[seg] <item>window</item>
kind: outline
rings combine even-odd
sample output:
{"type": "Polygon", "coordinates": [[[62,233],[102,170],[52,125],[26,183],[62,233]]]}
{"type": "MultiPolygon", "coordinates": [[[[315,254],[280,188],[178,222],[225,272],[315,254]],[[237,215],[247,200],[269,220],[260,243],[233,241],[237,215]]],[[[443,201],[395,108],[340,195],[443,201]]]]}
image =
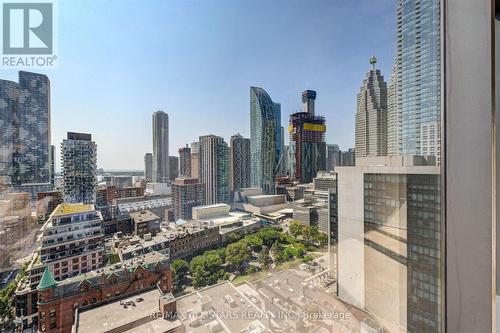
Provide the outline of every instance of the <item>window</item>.
{"type": "MultiPolygon", "coordinates": [[[[76,302],[96,305],[99,296],[114,304],[117,294],[133,300],[132,292],[161,282],[166,292],[184,293],[196,289],[201,297],[209,293],[215,312],[221,311],[228,278],[241,275],[253,283],[245,284],[249,309],[259,306],[254,299],[272,299],[287,312],[295,299],[293,313],[305,313],[316,307],[335,318],[341,309],[347,318],[306,321],[307,330],[355,330],[375,332],[494,332],[500,320],[494,320],[500,253],[498,247],[497,171],[500,100],[500,1],[445,0],[349,1],[336,0],[172,1],[150,0],[147,6],[136,6],[133,0],[115,2],[92,0],[63,3],[46,0],[54,12],[46,15],[38,4],[23,4],[23,9],[3,11],[5,36],[0,83],[0,244],[2,248],[0,287],[18,290],[6,303],[5,312],[18,315],[4,326],[11,327],[20,322],[20,315],[33,319],[38,302],[28,302],[33,292],[41,293],[40,325],[32,330],[49,331],[70,327],[66,317],[48,310],[57,301],[57,312],[70,313],[65,307],[76,302]],[[20,11],[36,12],[40,27],[19,17],[20,11]],[[55,61],[54,66],[23,64],[34,60],[55,61]],[[27,271],[21,266],[25,258],[31,258],[27,271]],[[158,250],[168,255],[157,264],[158,250]],[[124,22],[134,22],[138,29],[124,27],[124,22]]],[[[253,322],[242,320],[242,327],[250,327],[253,322]]],[[[275,328],[263,320],[266,330],[275,328]]]]}

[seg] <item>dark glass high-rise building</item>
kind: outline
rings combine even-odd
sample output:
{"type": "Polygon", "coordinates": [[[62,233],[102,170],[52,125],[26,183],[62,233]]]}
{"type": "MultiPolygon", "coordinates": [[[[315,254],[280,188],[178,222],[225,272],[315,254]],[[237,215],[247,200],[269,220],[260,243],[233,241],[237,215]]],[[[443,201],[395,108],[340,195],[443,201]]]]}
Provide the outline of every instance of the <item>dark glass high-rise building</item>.
{"type": "Polygon", "coordinates": [[[4,80],[0,80],[0,191],[4,190],[11,185],[14,172],[13,157],[14,159],[15,142],[16,136],[18,132],[16,127],[17,119],[17,114],[19,103],[19,86],[16,82],[4,80]]]}
{"type": "Polygon", "coordinates": [[[50,183],[50,81],[46,75],[21,71],[19,73],[19,100],[17,126],[17,137],[15,143],[16,149],[15,164],[16,170],[14,179],[17,184],[34,183],[50,183]]]}
{"type": "Polygon", "coordinates": [[[170,181],[174,181],[176,179],[175,178],[179,177],[179,158],[176,156],[169,156],[169,177],[170,181]]]}
{"type": "Polygon", "coordinates": [[[150,153],[146,153],[144,157],[145,170],[144,174],[146,181],[152,181],[153,167],[153,155],[150,153]]]}
{"type": "Polygon", "coordinates": [[[180,148],[178,152],[179,152],[179,173],[181,177],[191,177],[191,149],[186,143],[186,147],[180,148]]]}
{"type": "Polygon", "coordinates": [[[242,137],[239,133],[232,136],[230,140],[229,169],[230,175],[229,177],[230,191],[236,191],[245,188],[250,187],[250,139],[242,137]]]}
{"type": "Polygon", "coordinates": [[[1,132],[0,137],[0,176],[3,182],[9,182],[15,186],[29,186],[29,184],[49,184],[51,179],[50,110],[50,81],[46,75],[29,72],[20,71],[18,75],[18,83],[4,80],[0,80],[0,125],[1,132]]]}

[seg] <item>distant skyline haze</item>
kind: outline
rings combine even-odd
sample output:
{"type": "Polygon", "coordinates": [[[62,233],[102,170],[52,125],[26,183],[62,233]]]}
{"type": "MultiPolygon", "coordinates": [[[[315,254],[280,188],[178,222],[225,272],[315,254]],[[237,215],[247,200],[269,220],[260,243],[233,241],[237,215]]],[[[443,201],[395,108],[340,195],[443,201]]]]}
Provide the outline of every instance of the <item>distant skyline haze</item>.
{"type": "MultiPolygon", "coordinates": [[[[143,1],[140,6],[134,1],[59,1],[58,6],[58,67],[51,69],[23,68],[27,70],[47,74],[51,81],[51,122],[52,144],[56,146],[56,167],[60,168],[60,144],[68,131],[91,133],[97,145],[98,168],[108,169],[144,169],[144,153],[152,152],[152,113],[161,109],[168,113],[170,122],[169,149],[172,155],[178,155],[178,149],[206,134],[222,136],[228,143],[232,134],[239,133],[245,137],[250,137],[250,85],[264,88],[275,102],[281,103],[282,126],[287,127],[290,114],[301,109],[301,92],[310,89],[317,91],[316,114],[326,116],[326,143],[338,143],[343,151],[354,146],[354,116],[356,108],[356,96],[373,54],[378,58],[377,66],[387,80],[395,56],[396,26],[396,1],[380,0],[364,0],[352,2],[319,0],[315,1],[228,1],[143,1]]],[[[17,80],[17,69],[2,70],[2,79],[17,80]]]]}

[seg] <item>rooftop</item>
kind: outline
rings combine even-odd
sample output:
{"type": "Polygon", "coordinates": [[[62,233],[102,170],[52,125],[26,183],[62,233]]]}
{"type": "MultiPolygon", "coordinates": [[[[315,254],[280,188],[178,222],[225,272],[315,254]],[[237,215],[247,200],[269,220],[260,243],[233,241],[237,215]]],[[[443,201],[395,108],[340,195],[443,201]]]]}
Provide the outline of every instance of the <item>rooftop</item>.
{"type": "Polygon", "coordinates": [[[161,295],[157,288],[153,290],[130,297],[123,300],[117,301],[79,313],[78,322],[78,328],[76,332],[86,333],[87,332],[108,332],[115,329],[119,329],[119,332],[147,332],[154,333],[167,332],[183,325],[179,320],[167,320],[157,313],[159,309],[158,304],[161,295]],[[137,322],[136,326],[131,324],[137,322]],[[122,327],[125,325],[131,328],[122,327]],[[130,303],[126,307],[123,305],[130,303]]]}
{"type": "Polygon", "coordinates": [[[163,196],[152,196],[148,197],[147,196],[143,197],[127,198],[121,199],[117,199],[117,203],[119,211],[123,213],[124,212],[133,212],[141,210],[150,209],[160,208],[165,207],[171,204],[171,198],[163,196]]]}
{"type": "Polygon", "coordinates": [[[217,203],[219,204],[206,205],[198,206],[191,208],[194,210],[199,210],[211,208],[226,207],[229,205],[222,203],[217,203]]]}
{"type": "Polygon", "coordinates": [[[98,269],[63,280],[58,283],[58,287],[62,287],[63,289],[67,289],[67,287],[76,283],[76,285],[85,280],[89,282],[92,285],[101,283],[100,276],[107,276],[111,274],[115,274],[120,278],[125,270],[132,272],[140,266],[146,269],[153,268],[158,264],[169,265],[168,257],[158,252],[154,252],[147,253],[139,257],[134,258],[98,269]]]}
{"type": "Polygon", "coordinates": [[[134,221],[136,223],[154,221],[158,220],[159,218],[157,215],[148,210],[143,210],[141,211],[136,212],[132,212],[131,211],[130,216],[134,221]]]}
{"type": "Polygon", "coordinates": [[[266,313],[254,305],[244,294],[239,292],[230,282],[225,281],[215,285],[205,288],[193,293],[177,298],[177,310],[180,318],[183,322],[188,332],[196,333],[200,332],[238,332],[245,333],[270,332],[267,324],[266,313]]]}
{"type": "Polygon", "coordinates": [[[250,196],[251,198],[256,199],[261,199],[270,198],[281,197],[284,195],[280,194],[270,195],[262,194],[258,194],[260,195],[254,195],[250,196]]]}
{"type": "Polygon", "coordinates": [[[54,211],[52,212],[51,216],[60,216],[73,214],[77,214],[85,212],[94,211],[94,205],[90,204],[80,204],[82,203],[77,204],[63,203],[58,205],[54,211]]]}

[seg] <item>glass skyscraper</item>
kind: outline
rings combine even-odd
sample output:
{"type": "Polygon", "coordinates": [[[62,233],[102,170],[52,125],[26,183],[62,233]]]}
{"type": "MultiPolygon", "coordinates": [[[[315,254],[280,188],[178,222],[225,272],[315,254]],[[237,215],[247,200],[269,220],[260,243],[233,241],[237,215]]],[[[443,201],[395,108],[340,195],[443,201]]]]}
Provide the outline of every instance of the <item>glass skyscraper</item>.
{"type": "Polygon", "coordinates": [[[19,86],[16,82],[4,80],[0,80],[0,191],[11,185],[14,170],[13,165],[15,132],[17,133],[14,122],[17,117],[19,94],[19,86]]]}
{"type": "Polygon", "coordinates": [[[250,187],[250,139],[242,137],[240,134],[231,135],[230,143],[229,166],[230,177],[229,181],[230,191],[237,191],[243,188],[250,187]]]}
{"type": "Polygon", "coordinates": [[[50,81],[46,75],[21,71],[19,73],[19,86],[20,90],[18,116],[18,133],[16,145],[17,151],[15,161],[17,174],[15,175],[16,183],[20,184],[33,183],[50,183],[50,81]]]}
{"type": "Polygon", "coordinates": [[[397,103],[392,104],[395,109],[389,112],[397,112],[393,119],[400,119],[401,123],[393,122],[393,126],[398,126],[397,130],[389,129],[395,138],[400,138],[400,148],[392,146],[390,154],[417,155],[432,155],[438,157],[438,163],[441,152],[440,145],[440,124],[441,110],[440,103],[441,83],[440,78],[441,72],[440,49],[440,2],[433,0],[399,0],[397,11],[397,51],[395,65],[396,75],[400,76],[397,80],[397,103]]]}
{"type": "Polygon", "coordinates": [[[270,194],[274,193],[274,184],[282,145],[281,140],[281,105],[278,103],[274,103],[266,91],[259,87],[250,87],[250,94],[251,135],[251,185],[261,188],[264,193],[270,194]]]}
{"type": "Polygon", "coordinates": [[[20,71],[18,75],[18,83],[5,80],[0,80],[0,176],[2,185],[9,183],[15,186],[27,186],[31,184],[49,184],[51,180],[51,156],[50,133],[50,81],[46,75],[28,72],[20,71]]]}

